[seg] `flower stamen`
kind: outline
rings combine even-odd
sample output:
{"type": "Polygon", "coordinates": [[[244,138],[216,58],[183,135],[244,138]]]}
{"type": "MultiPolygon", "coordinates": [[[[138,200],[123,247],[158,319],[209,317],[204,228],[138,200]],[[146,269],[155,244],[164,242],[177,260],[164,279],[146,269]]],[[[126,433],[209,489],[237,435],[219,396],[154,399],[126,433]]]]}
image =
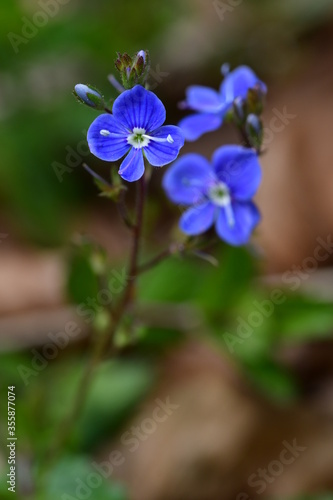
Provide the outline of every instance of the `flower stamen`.
{"type": "Polygon", "coordinates": [[[100,130],[100,135],[104,136],[105,137],[109,136],[110,134],[111,136],[111,132],[105,129],[101,129],[103,130],[100,130]]]}
{"type": "Polygon", "coordinates": [[[170,134],[168,134],[167,138],[159,138],[143,134],[145,135],[142,136],[148,139],[153,141],[162,143],[167,142],[171,144],[174,143],[174,140],[170,134]]]}

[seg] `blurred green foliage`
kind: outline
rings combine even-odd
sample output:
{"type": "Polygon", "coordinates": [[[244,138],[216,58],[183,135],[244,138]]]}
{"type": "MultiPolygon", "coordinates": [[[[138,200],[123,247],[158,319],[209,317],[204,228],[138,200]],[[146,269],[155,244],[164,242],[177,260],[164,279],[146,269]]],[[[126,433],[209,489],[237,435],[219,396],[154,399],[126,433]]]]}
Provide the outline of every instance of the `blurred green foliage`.
{"type": "MultiPolygon", "coordinates": [[[[216,268],[193,257],[189,259],[172,258],[142,276],[139,281],[140,304],[166,304],[177,306],[189,303],[202,313],[205,322],[199,327],[201,338],[212,341],[229,356],[235,356],[241,368],[254,385],[268,397],[280,403],[285,403],[298,397],[297,380],[280,365],[275,356],[276,350],[285,345],[297,345],[311,340],[324,339],[331,334],[333,327],[333,312],[330,305],[300,294],[284,291],[285,301],[275,306],[268,316],[263,316],[260,325],[252,328],[251,334],[246,338],[238,338],[231,351],[225,339],[226,332],[237,337],[239,317],[247,320],[254,309],[253,302],[260,303],[268,300],[271,294],[255,281],[257,270],[252,255],[246,250],[223,246],[217,255],[220,265],[216,268]]],[[[157,361],[164,352],[192,335],[192,331],[186,331],[182,328],[146,327],[140,324],[136,342],[136,356],[129,350],[122,360],[105,362],[100,366],[90,387],[86,403],[62,456],[67,453],[65,460],[73,461],[73,470],[83,470],[77,475],[86,474],[86,460],[84,456],[92,453],[108,439],[112,439],[122,427],[137,404],[149,390],[156,375],[155,367],[157,361]]],[[[59,432],[59,424],[69,411],[88,357],[65,352],[58,359],[49,362],[42,372],[31,378],[28,385],[24,386],[17,369],[20,364],[31,368],[32,353],[2,355],[0,361],[0,376],[3,383],[1,394],[2,401],[6,400],[6,387],[10,384],[17,386],[17,424],[21,448],[26,454],[38,457],[45,451],[45,443],[52,443],[59,432]]],[[[62,462],[53,469],[54,479],[46,480],[52,498],[54,485],[58,483],[58,489],[65,485],[68,493],[73,475],[62,475],[62,462]],[[57,473],[63,476],[63,482],[56,481],[57,473]]],[[[76,274],[86,276],[86,269],[77,257],[72,262],[76,274]]],[[[91,255],[83,245],[83,256],[91,255]]],[[[104,500],[102,488],[99,497],[104,500]]]]}
{"type": "MultiPolygon", "coordinates": [[[[59,360],[50,362],[40,373],[28,380],[28,384],[24,385],[16,367],[24,365],[30,369],[34,354],[0,355],[0,375],[2,383],[0,394],[2,402],[7,400],[7,388],[9,384],[16,386],[16,423],[20,454],[33,458],[32,462],[35,466],[35,479],[38,486],[38,499],[48,498],[55,499],[65,493],[73,495],[76,477],[84,478],[92,471],[88,456],[109,440],[111,448],[111,438],[122,428],[136,405],[150,388],[154,372],[153,368],[138,358],[125,361],[111,361],[101,364],[95,373],[84,408],[75,422],[74,432],[65,448],[46,476],[42,475],[40,468],[44,465],[45,444],[48,443],[48,448],[52,447],[62,435],[62,422],[71,412],[71,407],[87,361],[86,357],[69,355],[59,360]]],[[[110,498],[116,500],[126,500],[122,489],[105,482],[104,486],[98,488],[96,499],[110,498]]],[[[4,476],[0,483],[0,493],[5,492],[7,487],[4,476]]],[[[6,422],[1,420],[1,429],[4,436],[6,422]]]]}
{"type": "MultiPolygon", "coordinates": [[[[258,309],[257,305],[269,300],[271,291],[263,288],[254,280],[257,273],[254,259],[246,249],[227,247],[222,248],[217,257],[220,264],[218,269],[196,260],[171,259],[142,277],[140,281],[140,296],[142,300],[152,301],[181,302],[187,301],[195,304],[203,313],[207,323],[207,328],[203,325],[203,333],[215,339],[216,343],[231,356],[235,356],[255,385],[269,397],[281,402],[285,402],[297,396],[297,383],[285,369],[277,363],[275,356],[276,349],[285,345],[294,345],[312,340],[331,338],[333,327],[333,311],[330,303],[321,302],[314,298],[286,290],[282,284],[275,287],[283,293],[283,302],[279,304],[271,304],[269,314],[259,313],[259,324],[252,325],[251,314],[258,309]],[[246,338],[239,335],[240,320],[247,325],[246,338]]],[[[156,336],[162,343],[164,337],[156,336]]],[[[147,334],[152,337],[149,328],[147,334]]],[[[176,335],[175,342],[179,339],[176,335]]]]}
{"type": "Polygon", "coordinates": [[[81,456],[69,456],[60,461],[52,471],[45,477],[43,482],[44,488],[42,494],[35,500],[57,500],[62,497],[65,500],[64,494],[68,495],[66,500],[70,500],[78,498],[77,493],[81,495],[92,495],[95,500],[128,500],[125,487],[115,482],[114,483],[101,477],[97,478],[97,482],[89,482],[89,478],[91,474],[96,474],[96,470],[92,467],[88,457],[81,456]]]}
{"type": "MultiPolygon", "coordinates": [[[[333,324],[333,313],[330,304],[321,303],[306,296],[285,292],[285,301],[275,307],[271,314],[264,318],[260,326],[254,328],[250,336],[236,343],[231,353],[223,335],[227,332],[236,335],[239,317],[246,319],[253,310],[253,303],[267,300],[270,294],[255,282],[257,271],[253,258],[247,250],[223,246],[217,255],[220,265],[216,268],[193,257],[189,259],[172,258],[141,277],[139,284],[139,297],[142,304],[178,304],[191,303],[202,313],[205,322],[200,326],[202,338],[213,339],[217,346],[231,356],[235,356],[243,370],[256,386],[268,396],[282,403],[298,397],[297,381],[281,367],[275,358],[276,349],[286,344],[297,344],[314,339],[323,339],[332,332],[333,324]]],[[[73,461],[73,470],[82,467],[82,475],[86,462],[84,456],[93,453],[107,438],[112,439],[123,426],[135,406],[147,392],[154,378],[156,360],[167,349],[191,335],[191,331],[166,328],[141,327],[137,340],[137,354],[134,358],[131,352],[122,360],[103,363],[99,368],[89,391],[86,403],[76,423],[71,438],[62,454],[68,454],[67,460],[73,461]]],[[[42,371],[29,379],[29,384],[25,387],[18,371],[18,366],[31,367],[33,352],[2,355],[0,361],[0,376],[2,381],[1,400],[6,401],[6,387],[14,384],[17,388],[17,425],[21,451],[37,460],[45,450],[45,443],[52,443],[59,432],[59,424],[69,412],[87,357],[69,351],[47,365],[42,371]]],[[[75,274],[85,277],[87,258],[91,260],[90,246],[83,245],[81,259],[79,252],[72,263],[75,274]]],[[[47,493],[52,499],[54,485],[58,483],[58,490],[73,479],[73,474],[66,476],[62,474],[63,461],[53,469],[54,479],[59,474],[63,476],[63,483],[51,478],[46,483],[51,491],[47,493]]],[[[94,269],[102,269],[95,264],[94,269]]],[[[104,494],[101,488],[101,500],[104,494]]]]}
{"type": "Polygon", "coordinates": [[[0,132],[2,151],[0,174],[0,200],[5,207],[7,216],[19,235],[44,245],[55,245],[65,241],[72,215],[87,198],[89,191],[84,187],[80,165],[87,155],[78,155],[76,161],[73,157],[66,162],[69,149],[77,153],[78,144],[85,140],[86,131],[95,116],[95,112],[78,105],[72,95],[75,83],[92,81],[100,86],[103,82],[107,95],[113,95],[114,91],[106,80],[107,74],[114,71],[113,63],[116,51],[135,51],[155,44],[166,26],[174,21],[183,10],[175,0],[159,5],[159,9],[151,9],[148,0],[141,0],[139,9],[137,1],[101,0],[92,4],[87,0],[71,0],[67,5],[58,5],[59,13],[48,20],[26,44],[18,44],[16,55],[7,34],[11,32],[21,36],[25,24],[24,17],[31,21],[35,13],[42,9],[37,1],[23,2],[16,0],[3,6],[0,18],[1,45],[0,102],[0,119],[3,123],[0,132]],[[55,172],[54,161],[73,170],[64,172],[61,183],[55,172]]]}

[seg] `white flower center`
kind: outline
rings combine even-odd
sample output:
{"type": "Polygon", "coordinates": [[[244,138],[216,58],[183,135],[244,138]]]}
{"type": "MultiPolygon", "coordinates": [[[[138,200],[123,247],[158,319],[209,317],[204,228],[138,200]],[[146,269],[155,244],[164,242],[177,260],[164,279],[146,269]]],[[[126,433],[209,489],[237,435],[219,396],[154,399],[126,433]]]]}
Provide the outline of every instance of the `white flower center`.
{"type": "Polygon", "coordinates": [[[174,141],[170,134],[165,138],[156,137],[152,136],[146,134],[146,130],[143,128],[134,127],[132,134],[128,135],[127,142],[136,149],[142,148],[147,146],[152,141],[162,143],[167,142],[171,145],[174,141]]]}
{"type": "MultiPolygon", "coordinates": [[[[127,143],[136,149],[140,149],[146,147],[151,141],[161,143],[167,143],[171,144],[175,141],[169,133],[166,138],[151,136],[146,134],[146,130],[144,128],[134,127],[132,132],[127,137],[127,143]]],[[[111,136],[116,137],[123,137],[123,135],[118,133],[113,133],[105,129],[101,129],[100,133],[103,137],[107,137],[111,136]]]]}
{"type": "Polygon", "coordinates": [[[230,193],[228,188],[226,184],[222,182],[221,182],[212,186],[209,191],[208,195],[210,199],[214,204],[219,206],[224,207],[229,204],[230,204],[231,199],[230,198],[230,193]]]}
{"type": "Polygon", "coordinates": [[[145,135],[146,131],[144,128],[139,128],[135,127],[132,134],[128,135],[127,140],[128,143],[136,149],[139,149],[145,147],[149,144],[150,141],[149,136],[145,135]]]}
{"type": "Polygon", "coordinates": [[[234,226],[235,222],[231,201],[230,191],[228,187],[225,183],[221,182],[212,186],[209,191],[208,194],[209,199],[216,205],[224,209],[227,220],[229,226],[234,226]]]}

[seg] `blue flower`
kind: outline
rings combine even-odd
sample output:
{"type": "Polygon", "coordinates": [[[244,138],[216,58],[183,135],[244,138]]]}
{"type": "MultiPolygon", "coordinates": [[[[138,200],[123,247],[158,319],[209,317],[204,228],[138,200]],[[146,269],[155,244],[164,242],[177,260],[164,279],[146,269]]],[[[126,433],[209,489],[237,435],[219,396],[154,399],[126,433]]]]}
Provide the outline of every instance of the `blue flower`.
{"type": "Polygon", "coordinates": [[[126,155],[120,166],[119,173],[124,180],[132,182],[141,178],[144,172],[144,155],[151,165],[158,167],[164,166],[176,159],[184,142],[183,134],[180,128],[175,126],[162,126],[166,117],[165,107],[155,94],[139,85],[137,85],[132,89],[125,91],[114,101],[112,114],[102,114],[90,126],[87,137],[90,150],[96,157],[106,161],[116,161],[126,155]]]}
{"type": "Polygon", "coordinates": [[[180,229],[188,235],[198,235],[206,231],[214,224],[218,235],[221,239],[232,245],[238,246],[247,243],[254,228],[260,220],[260,215],[257,208],[251,200],[257,190],[261,180],[261,170],[256,151],[240,146],[221,146],[214,152],[211,165],[203,156],[196,154],[188,154],[183,156],[170,167],[163,179],[163,186],[169,198],[175,203],[191,207],[182,214],[180,221],[180,229]]]}
{"type": "Polygon", "coordinates": [[[211,88],[203,86],[192,86],[187,89],[186,95],[186,99],[184,103],[184,107],[198,112],[181,120],[179,124],[184,133],[186,140],[193,141],[197,139],[204,133],[216,130],[221,126],[225,115],[230,108],[237,97],[246,98],[249,89],[258,86],[263,93],[267,92],[266,85],[260,81],[253,71],[248,66],[241,66],[226,75],[220,87],[219,92],[211,88]]]}

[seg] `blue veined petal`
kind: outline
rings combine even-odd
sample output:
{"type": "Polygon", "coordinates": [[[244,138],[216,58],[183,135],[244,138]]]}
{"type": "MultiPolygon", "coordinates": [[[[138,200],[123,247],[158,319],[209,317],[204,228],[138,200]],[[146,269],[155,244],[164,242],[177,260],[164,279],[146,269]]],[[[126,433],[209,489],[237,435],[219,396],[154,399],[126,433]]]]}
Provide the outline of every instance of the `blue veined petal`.
{"type": "Polygon", "coordinates": [[[87,134],[87,138],[90,151],[97,157],[106,161],[113,161],[117,160],[126,154],[130,148],[130,146],[127,141],[127,133],[112,115],[108,114],[102,114],[96,118],[90,127],[87,134]],[[101,133],[102,130],[103,136],[101,133]]]}
{"type": "Polygon", "coordinates": [[[223,104],[220,94],[215,90],[211,88],[203,86],[195,85],[189,87],[186,92],[186,104],[192,109],[196,111],[202,112],[213,113],[220,111],[223,104]]]}
{"type": "Polygon", "coordinates": [[[132,148],[128,155],[125,158],[121,164],[118,172],[121,177],[128,182],[132,182],[136,181],[142,177],[144,173],[145,168],[144,167],[144,162],[143,158],[142,149],[138,149],[132,148]]]}
{"type": "Polygon", "coordinates": [[[257,154],[254,150],[235,145],[227,145],[221,147],[216,150],[213,156],[212,161],[215,172],[220,181],[224,182],[229,187],[232,197],[238,200],[248,200],[254,196],[261,182],[262,174],[257,154]]]}
{"type": "Polygon", "coordinates": [[[210,164],[207,159],[200,155],[195,153],[191,153],[183,156],[174,163],[167,171],[163,179],[163,186],[169,198],[175,203],[186,205],[191,205],[199,203],[204,197],[211,184],[215,182],[216,177],[210,164]]]}
{"type": "Polygon", "coordinates": [[[210,202],[206,202],[199,205],[194,206],[185,211],[181,217],[179,224],[180,228],[185,234],[195,236],[193,235],[198,235],[206,231],[213,225],[215,217],[217,210],[215,206],[210,202]]]}
{"type": "Polygon", "coordinates": [[[184,144],[184,137],[180,128],[176,126],[163,126],[148,135],[150,136],[149,144],[143,148],[145,156],[151,165],[159,167],[163,166],[173,161],[177,158],[180,149],[184,144]]]}
{"type": "Polygon", "coordinates": [[[156,95],[152,92],[147,90],[140,85],[137,85],[129,90],[127,90],[118,96],[113,105],[113,116],[125,127],[132,132],[134,128],[143,128],[147,132],[153,131],[161,126],[164,122],[166,118],[166,113],[164,105],[156,95]]]}
{"type": "Polygon", "coordinates": [[[228,74],[224,79],[220,87],[220,92],[222,99],[229,103],[233,101],[236,97],[246,97],[248,89],[253,88],[257,84],[259,84],[263,92],[266,93],[267,89],[266,85],[258,78],[251,68],[244,66],[240,66],[228,74]]]}
{"type": "Polygon", "coordinates": [[[223,119],[223,113],[218,114],[208,113],[201,113],[188,116],[181,120],[178,125],[182,130],[184,134],[186,140],[191,141],[195,141],[205,133],[213,131],[218,129],[222,125],[223,119]]]}
{"type": "Polygon", "coordinates": [[[232,218],[226,209],[227,208],[220,208],[216,223],[216,230],[219,237],[231,245],[238,246],[246,244],[250,238],[253,230],[260,220],[260,215],[256,206],[251,202],[233,202],[227,207],[231,210],[232,218]]]}

